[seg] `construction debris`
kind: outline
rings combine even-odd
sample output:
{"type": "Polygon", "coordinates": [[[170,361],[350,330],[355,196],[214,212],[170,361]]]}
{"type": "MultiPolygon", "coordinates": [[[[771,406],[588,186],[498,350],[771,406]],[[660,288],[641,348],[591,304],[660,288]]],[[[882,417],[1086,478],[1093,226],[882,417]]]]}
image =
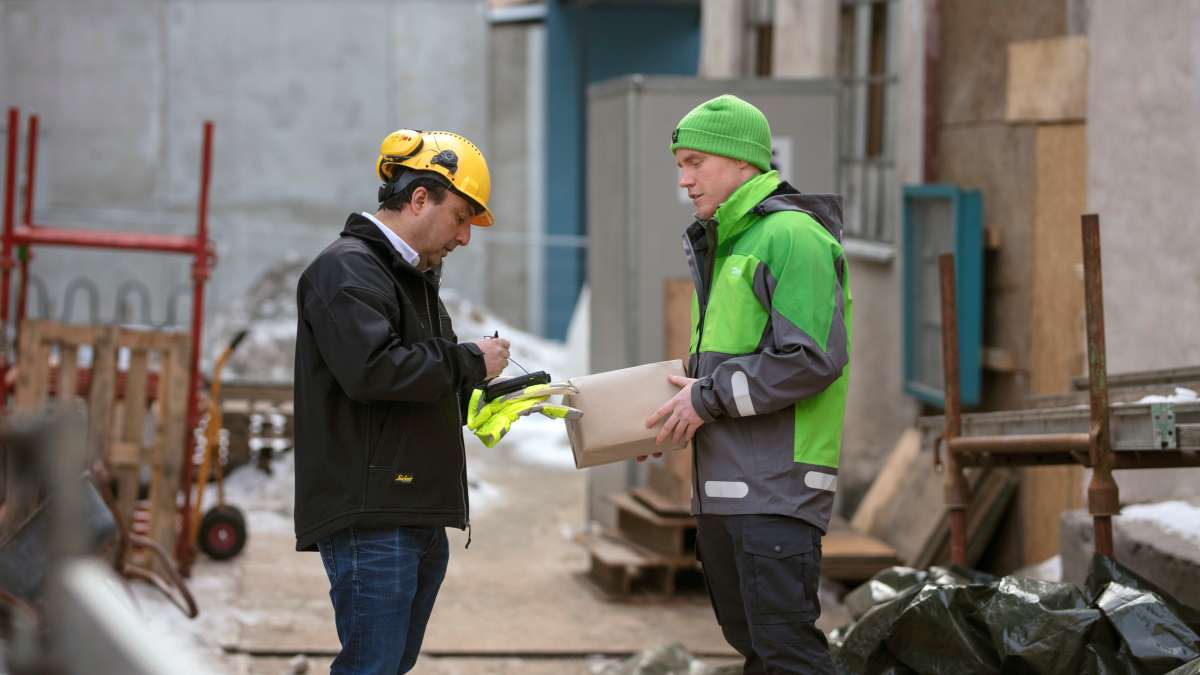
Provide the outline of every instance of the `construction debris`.
{"type": "Polygon", "coordinates": [[[1185,606],[1110,558],[1095,556],[1084,590],[1072,585],[1009,576],[1001,578],[961,568],[933,567],[927,572],[909,568],[889,569],[848,595],[845,602],[857,619],[829,636],[835,660],[841,672],[865,674],[915,671],[922,673],[957,673],[1036,672],[1045,674],[1106,673],[1164,673],[1200,660],[1200,612],[1185,606]]]}
{"type": "MultiPolygon", "coordinates": [[[[1156,584],[1184,604],[1200,608],[1200,586],[1195,582],[1200,576],[1200,500],[1194,498],[1189,501],[1175,500],[1155,503],[1124,506],[1120,515],[1113,519],[1115,553],[1117,558],[1140,576],[1156,584]]],[[[1078,510],[1062,513],[1060,532],[1063,580],[1078,583],[1084,578],[1094,547],[1094,529],[1086,511],[1078,510]]]]}
{"type": "Polygon", "coordinates": [[[242,380],[279,382],[291,382],[293,375],[297,319],[295,296],[299,278],[308,262],[296,256],[290,256],[266,269],[247,290],[244,296],[218,315],[206,335],[202,369],[211,373],[213,360],[239,330],[249,330],[246,340],[228,362],[226,378],[232,381],[242,380]]]}
{"type": "Polygon", "coordinates": [[[651,648],[635,655],[622,662],[614,663],[600,663],[591,669],[592,675],[739,675],[742,671],[741,665],[723,666],[711,666],[695,658],[680,643],[651,648]]]}

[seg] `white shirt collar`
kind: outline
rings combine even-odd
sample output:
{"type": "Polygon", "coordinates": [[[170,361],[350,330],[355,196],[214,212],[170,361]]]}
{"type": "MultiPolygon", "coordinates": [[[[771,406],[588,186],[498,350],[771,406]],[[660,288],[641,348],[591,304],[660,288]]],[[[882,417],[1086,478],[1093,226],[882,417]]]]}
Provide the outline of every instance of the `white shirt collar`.
{"type": "Polygon", "coordinates": [[[394,232],[380,221],[374,215],[362,211],[362,215],[379,227],[387,239],[400,254],[404,260],[415,267],[419,267],[419,254],[406,242],[394,232]]]}

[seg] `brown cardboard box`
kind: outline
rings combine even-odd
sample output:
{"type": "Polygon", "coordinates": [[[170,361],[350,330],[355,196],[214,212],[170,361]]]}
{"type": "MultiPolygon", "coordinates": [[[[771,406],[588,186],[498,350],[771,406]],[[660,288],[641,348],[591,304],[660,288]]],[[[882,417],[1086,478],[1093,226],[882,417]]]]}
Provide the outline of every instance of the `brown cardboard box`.
{"type": "Polygon", "coordinates": [[[689,443],[656,445],[655,439],[664,421],[651,430],[644,427],[645,419],[678,392],[679,388],[667,380],[669,374],[685,376],[683,361],[675,360],[637,366],[619,370],[573,378],[568,381],[578,389],[579,393],[564,396],[564,404],[583,410],[584,416],[566,423],[577,469],[584,468],[628,459],[658,451],[686,448],[689,443]]]}

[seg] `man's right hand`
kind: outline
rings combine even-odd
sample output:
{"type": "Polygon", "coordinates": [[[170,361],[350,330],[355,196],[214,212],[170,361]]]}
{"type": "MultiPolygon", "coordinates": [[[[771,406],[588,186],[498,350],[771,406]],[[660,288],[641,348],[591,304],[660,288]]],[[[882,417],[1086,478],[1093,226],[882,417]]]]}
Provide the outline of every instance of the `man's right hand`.
{"type": "Polygon", "coordinates": [[[473,343],[482,351],[486,369],[486,379],[496,378],[508,366],[510,342],[506,339],[490,337],[477,340],[473,343]]]}

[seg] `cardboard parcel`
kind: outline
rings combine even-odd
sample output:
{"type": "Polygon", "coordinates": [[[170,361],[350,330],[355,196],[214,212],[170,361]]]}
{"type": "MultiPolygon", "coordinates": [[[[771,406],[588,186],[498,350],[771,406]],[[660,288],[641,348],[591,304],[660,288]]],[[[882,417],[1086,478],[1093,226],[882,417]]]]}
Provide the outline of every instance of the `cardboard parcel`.
{"type": "Polygon", "coordinates": [[[656,445],[655,439],[665,420],[652,429],[645,428],[645,420],[680,390],[668,381],[668,375],[686,375],[682,360],[673,360],[573,378],[568,381],[577,388],[578,393],[564,396],[564,404],[583,410],[583,417],[567,421],[567,430],[576,466],[580,469],[629,459],[659,451],[677,450],[688,446],[689,442],[674,444],[668,441],[661,446],[656,445]]]}

